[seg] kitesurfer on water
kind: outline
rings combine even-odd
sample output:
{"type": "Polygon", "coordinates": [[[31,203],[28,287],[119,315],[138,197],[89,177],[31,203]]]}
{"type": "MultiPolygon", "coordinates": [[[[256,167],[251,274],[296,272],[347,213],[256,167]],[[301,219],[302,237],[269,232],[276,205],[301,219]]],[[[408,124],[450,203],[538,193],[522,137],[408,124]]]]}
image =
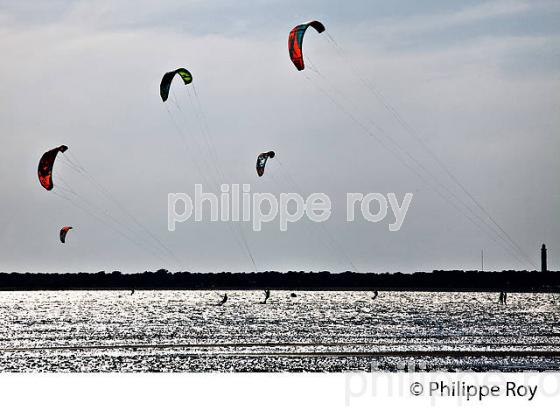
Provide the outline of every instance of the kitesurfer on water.
{"type": "Polygon", "coordinates": [[[270,290],[266,289],[268,290],[263,291],[265,292],[265,299],[260,303],[262,304],[266,304],[266,303],[270,296],[270,290]]]}

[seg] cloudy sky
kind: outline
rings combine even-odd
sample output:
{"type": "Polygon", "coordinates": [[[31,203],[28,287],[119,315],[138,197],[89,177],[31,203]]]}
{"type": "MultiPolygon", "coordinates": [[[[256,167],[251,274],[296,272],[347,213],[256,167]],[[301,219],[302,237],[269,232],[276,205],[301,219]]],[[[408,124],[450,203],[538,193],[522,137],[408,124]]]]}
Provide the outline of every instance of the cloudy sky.
{"type": "Polygon", "coordinates": [[[560,269],[560,141],[560,3],[556,1],[263,1],[241,2],[211,1],[32,1],[0,0],[0,134],[3,144],[0,153],[0,271],[140,271],[163,267],[173,270],[254,270],[242,241],[246,241],[259,270],[348,270],[352,264],[360,271],[407,271],[480,267],[480,249],[484,249],[487,269],[528,268],[523,252],[537,265],[540,244],[548,243],[550,269],[560,269]],[[257,233],[248,224],[182,223],[175,232],[167,232],[167,193],[193,191],[194,184],[202,182],[215,191],[214,183],[250,183],[253,192],[325,192],[333,199],[333,214],[324,227],[304,221],[281,233],[273,222],[257,233]],[[349,192],[415,194],[400,232],[389,232],[390,219],[375,224],[363,221],[345,222],[345,194],[349,192]],[[67,161],[55,165],[55,191],[47,192],[37,183],[37,161],[44,151],[64,143],[86,171],[77,172],[67,161]],[[327,33],[308,32],[303,49],[308,69],[299,73],[288,59],[287,36],[292,26],[315,18],[325,23],[327,33]],[[163,72],[185,66],[193,73],[197,96],[174,81],[172,97],[166,106],[159,98],[159,83],[163,72]],[[272,149],[278,154],[260,180],[253,167],[257,153],[272,149]],[[64,246],[58,240],[58,231],[63,224],[75,226],[64,246]],[[482,207],[506,233],[495,226],[482,207]]]}

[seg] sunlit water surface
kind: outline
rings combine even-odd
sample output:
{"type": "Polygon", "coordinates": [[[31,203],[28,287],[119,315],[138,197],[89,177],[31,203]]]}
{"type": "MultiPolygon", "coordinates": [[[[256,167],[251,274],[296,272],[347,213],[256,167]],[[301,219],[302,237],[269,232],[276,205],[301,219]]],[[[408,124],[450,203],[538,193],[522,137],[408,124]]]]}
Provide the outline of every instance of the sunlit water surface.
{"type": "Polygon", "coordinates": [[[133,295],[123,291],[69,291],[65,292],[0,292],[0,370],[6,372],[62,371],[66,372],[117,371],[121,372],[166,371],[368,371],[372,369],[386,371],[485,371],[560,370],[560,296],[549,294],[510,294],[507,307],[498,305],[496,293],[437,293],[381,292],[375,301],[371,292],[298,292],[295,298],[288,292],[274,291],[267,304],[261,304],[264,292],[248,291],[229,291],[226,305],[217,306],[224,292],[190,291],[136,291],[133,295]]]}

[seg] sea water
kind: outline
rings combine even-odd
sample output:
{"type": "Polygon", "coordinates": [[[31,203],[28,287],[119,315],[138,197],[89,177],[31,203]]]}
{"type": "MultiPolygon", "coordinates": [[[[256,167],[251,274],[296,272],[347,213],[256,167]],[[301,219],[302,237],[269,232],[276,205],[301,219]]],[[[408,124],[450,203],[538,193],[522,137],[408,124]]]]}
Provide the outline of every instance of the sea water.
{"type": "Polygon", "coordinates": [[[498,293],[381,292],[374,301],[372,292],[312,292],[272,291],[270,299],[263,305],[264,291],[227,291],[229,301],[220,307],[224,291],[137,291],[133,294],[129,291],[68,291],[0,292],[0,372],[129,372],[286,371],[290,372],[393,371],[487,371],[560,370],[560,294],[509,294],[507,306],[498,304],[498,293]]]}

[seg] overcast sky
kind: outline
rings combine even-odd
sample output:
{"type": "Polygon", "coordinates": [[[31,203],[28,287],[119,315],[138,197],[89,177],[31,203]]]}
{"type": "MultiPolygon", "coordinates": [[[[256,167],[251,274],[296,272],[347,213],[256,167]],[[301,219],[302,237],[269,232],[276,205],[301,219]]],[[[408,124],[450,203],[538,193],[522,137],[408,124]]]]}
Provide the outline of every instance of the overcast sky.
{"type": "Polygon", "coordinates": [[[480,249],[484,249],[487,269],[528,268],[504,248],[504,241],[487,232],[490,221],[471,223],[483,212],[423,148],[417,137],[444,163],[450,172],[538,266],[540,244],[548,243],[550,269],[560,269],[560,140],[560,3],[556,1],[252,1],[32,1],[0,0],[0,134],[3,144],[0,153],[0,271],[141,271],[163,267],[173,270],[234,271],[254,269],[242,246],[241,228],[259,270],[348,270],[351,262],[359,271],[407,271],[480,268],[480,249]],[[251,232],[250,224],[182,223],[175,232],[167,232],[167,193],[192,192],[195,182],[251,183],[252,191],[326,192],[333,200],[333,214],[324,228],[304,221],[281,233],[276,223],[266,225],[262,232],[251,232]],[[415,194],[400,232],[389,232],[387,223],[345,222],[346,192],[395,192],[400,201],[406,192],[415,194]],[[40,187],[35,173],[41,153],[63,143],[88,171],[84,176],[61,161],[55,164],[53,193],[40,187]],[[287,37],[292,26],[315,18],[325,23],[327,33],[308,32],[303,49],[308,69],[299,73],[288,58],[287,37]],[[173,84],[174,95],[166,107],[158,96],[162,73],[182,66],[192,71],[199,100],[176,80],[173,84]],[[277,154],[260,180],[254,168],[257,153],[273,149],[277,154]],[[62,225],[74,225],[64,246],[57,239],[62,225]],[[80,208],[95,206],[102,222],[80,208]],[[168,250],[160,252],[151,235],[158,237],[168,250]],[[210,140],[199,130],[206,118],[210,140]],[[406,132],[391,109],[410,127],[406,132]],[[405,149],[395,156],[394,142],[405,149]],[[215,155],[210,155],[206,143],[215,146],[215,155]],[[195,116],[198,101],[203,109],[195,116]]]}

